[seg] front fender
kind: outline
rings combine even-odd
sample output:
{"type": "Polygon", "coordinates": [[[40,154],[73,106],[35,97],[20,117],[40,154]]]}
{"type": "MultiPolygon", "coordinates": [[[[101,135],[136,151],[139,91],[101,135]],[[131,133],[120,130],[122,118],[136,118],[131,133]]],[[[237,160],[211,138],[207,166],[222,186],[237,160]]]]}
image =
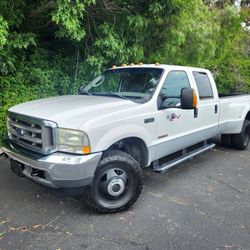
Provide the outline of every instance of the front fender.
{"type": "Polygon", "coordinates": [[[148,130],[143,127],[135,125],[123,125],[125,126],[121,126],[114,128],[113,128],[107,131],[99,138],[94,147],[94,149],[96,152],[105,150],[118,141],[122,139],[128,138],[131,137],[136,137],[144,141],[145,145],[148,147],[150,146],[150,142],[154,141],[153,140],[152,134],[150,134],[148,130]]]}

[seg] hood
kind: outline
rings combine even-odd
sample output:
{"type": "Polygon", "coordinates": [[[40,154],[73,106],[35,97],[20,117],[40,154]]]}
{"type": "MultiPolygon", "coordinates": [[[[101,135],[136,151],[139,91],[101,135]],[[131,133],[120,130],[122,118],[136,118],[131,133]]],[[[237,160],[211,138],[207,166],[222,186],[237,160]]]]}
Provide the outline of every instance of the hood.
{"type": "Polygon", "coordinates": [[[139,105],[129,100],[120,99],[115,97],[96,96],[74,95],[70,96],[63,96],[47,98],[28,102],[14,106],[8,111],[20,114],[51,121],[56,122],[59,127],[63,127],[67,128],[78,129],[84,122],[89,120],[95,118],[114,112],[125,110],[139,105]]]}

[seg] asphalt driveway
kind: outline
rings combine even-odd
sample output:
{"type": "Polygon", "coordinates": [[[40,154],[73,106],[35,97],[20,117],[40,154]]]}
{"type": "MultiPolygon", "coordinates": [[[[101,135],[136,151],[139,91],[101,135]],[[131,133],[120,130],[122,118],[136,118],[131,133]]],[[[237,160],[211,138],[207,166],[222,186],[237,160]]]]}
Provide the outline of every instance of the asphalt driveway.
{"type": "Polygon", "coordinates": [[[183,164],[168,171],[167,174],[161,175],[148,170],[144,171],[145,179],[145,186],[143,194],[135,205],[129,210],[118,214],[104,215],[97,214],[85,207],[79,199],[64,196],[54,191],[39,186],[25,179],[20,179],[11,173],[6,161],[0,158],[0,249],[47,249],[60,250],[87,249],[205,249],[250,249],[250,150],[244,151],[236,151],[218,146],[213,150],[205,153],[183,164]]]}

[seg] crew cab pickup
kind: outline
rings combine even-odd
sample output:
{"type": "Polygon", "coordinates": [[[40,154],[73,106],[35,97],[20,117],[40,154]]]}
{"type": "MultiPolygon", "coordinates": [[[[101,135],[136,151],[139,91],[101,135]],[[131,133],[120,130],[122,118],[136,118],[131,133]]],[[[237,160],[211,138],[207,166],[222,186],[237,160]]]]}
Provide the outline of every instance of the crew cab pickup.
{"type": "Polygon", "coordinates": [[[51,188],[80,190],[88,204],[98,211],[103,212],[116,212],[127,208],[135,202],[141,193],[143,185],[143,168],[149,167],[158,172],[164,172],[168,169],[215,146],[208,139],[221,134],[222,144],[242,150],[248,146],[250,131],[250,95],[219,95],[213,77],[209,70],[204,69],[179,66],[155,64],[141,65],[114,67],[107,70],[87,85],[81,88],[78,95],[61,96],[37,100],[17,105],[9,109],[7,121],[8,129],[8,134],[3,140],[4,145],[2,149],[10,162],[11,169],[20,176],[24,176],[37,183],[51,188]]]}

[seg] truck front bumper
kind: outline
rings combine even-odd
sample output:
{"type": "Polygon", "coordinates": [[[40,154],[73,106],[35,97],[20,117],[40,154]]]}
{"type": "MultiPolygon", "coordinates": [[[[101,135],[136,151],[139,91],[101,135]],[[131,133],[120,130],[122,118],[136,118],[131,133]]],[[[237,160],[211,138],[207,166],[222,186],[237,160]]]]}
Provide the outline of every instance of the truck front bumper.
{"type": "Polygon", "coordinates": [[[97,166],[102,155],[102,153],[97,153],[86,155],[78,155],[62,153],[56,152],[46,156],[28,153],[24,151],[20,147],[9,140],[5,138],[3,147],[1,147],[2,151],[6,154],[12,165],[19,168],[20,175],[23,175],[29,179],[39,184],[52,188],[78,188],[83,187],[89,185],[92,181],[97,166]]]}

